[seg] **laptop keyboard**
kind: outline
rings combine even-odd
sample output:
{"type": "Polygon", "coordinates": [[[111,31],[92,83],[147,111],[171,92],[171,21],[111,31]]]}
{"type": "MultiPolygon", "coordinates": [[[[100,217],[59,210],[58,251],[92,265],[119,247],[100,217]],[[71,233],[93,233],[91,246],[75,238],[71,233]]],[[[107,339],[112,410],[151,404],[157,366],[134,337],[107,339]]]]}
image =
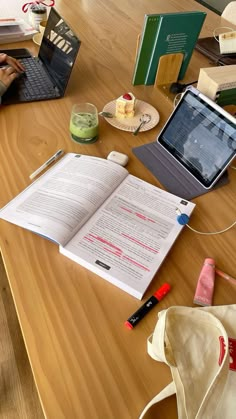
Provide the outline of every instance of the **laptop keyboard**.
{"type": "Polygon", "coordinates": [[[21,58],[21,62],[25,68],[25,74],[22,74],[17,80],[17,88],[20,98],[27,101],[40,100],[60,97],[58,91],[54,88],[52,83],[47,74],[40,63],[36,59],[32,58],[21,58]]]}

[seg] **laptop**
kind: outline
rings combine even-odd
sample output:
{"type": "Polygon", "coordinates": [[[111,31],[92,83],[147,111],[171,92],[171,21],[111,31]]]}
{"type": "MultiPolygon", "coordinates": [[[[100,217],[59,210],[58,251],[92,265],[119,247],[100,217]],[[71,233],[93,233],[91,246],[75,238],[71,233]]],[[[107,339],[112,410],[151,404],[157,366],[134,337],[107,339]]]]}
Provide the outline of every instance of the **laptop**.
{"type": "Polygon", "coordinates": [[[33,57],[27,49],[11,49],[2,51],[20,60],[26,69],[25,73],[19,76],[11,85],[2,97],[2,105],[44,100],[55,99],[63,97],[78,53],[81,42],[64,20],[53,7],[51,8],[48,18],[47,23],[39,51],[38,57],[33,57]]]}
{"type": "Polygon", "coordinates": [[[157,141],[162,153],[162,165],[172,166],[174,175],[174,163],[184,171],[188,172],[188,174],[204,188],[208,189],[213,187],[236,156],[236,119],[222,108],[195,88],[190,86],[185,92],[165,125],[158,136],[157,141]]]}

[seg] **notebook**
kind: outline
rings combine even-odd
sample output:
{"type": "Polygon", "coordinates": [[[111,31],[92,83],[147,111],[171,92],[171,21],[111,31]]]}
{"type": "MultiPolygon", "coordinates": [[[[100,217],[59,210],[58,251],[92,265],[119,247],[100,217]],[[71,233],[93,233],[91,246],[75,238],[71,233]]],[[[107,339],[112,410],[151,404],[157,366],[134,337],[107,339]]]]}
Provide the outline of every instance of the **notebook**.
{"type": "Polygon", "coordinates": [[[187,88],[181,99],[158,136],[155,143],[149,144],[133,149],[134,153],[155,174],[160,182],[167,186],[169,192],[178,193],[181,191],[184,197],[191,197],[200,195],[211,188],[218,183],[228,166],[236,156],[236,119],[192,86],[187,88]]]}
{"type": "Polygon", "coordinates": [[[64,96],[65,92],[79,49],[81,42],[64,20],[53,7],[51,8],[39,51],[38,57],[33,57],[27,49],[13,49],[2,51],[20,60],[26,69],[25,74],[20,75],[11,85],[2,97],[2,104],[8,104],[37,101],[42,100],[56,99],[64,96]]]}

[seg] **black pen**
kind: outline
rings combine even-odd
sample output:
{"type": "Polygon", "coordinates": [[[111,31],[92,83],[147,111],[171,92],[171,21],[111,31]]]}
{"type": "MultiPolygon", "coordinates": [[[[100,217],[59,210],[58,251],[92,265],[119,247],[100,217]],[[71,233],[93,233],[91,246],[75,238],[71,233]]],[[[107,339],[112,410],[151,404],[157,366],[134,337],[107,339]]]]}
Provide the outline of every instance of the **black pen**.
{"type": "Polygon", "coordinates": [[[125,326],[130,329],[133,329],[139,322],[155,305],[159,303],[170,290],[171,288],[169,284],[168,283],[164,283],[144,304],[130,317],[128,319],[125,323],[125,326]]]}

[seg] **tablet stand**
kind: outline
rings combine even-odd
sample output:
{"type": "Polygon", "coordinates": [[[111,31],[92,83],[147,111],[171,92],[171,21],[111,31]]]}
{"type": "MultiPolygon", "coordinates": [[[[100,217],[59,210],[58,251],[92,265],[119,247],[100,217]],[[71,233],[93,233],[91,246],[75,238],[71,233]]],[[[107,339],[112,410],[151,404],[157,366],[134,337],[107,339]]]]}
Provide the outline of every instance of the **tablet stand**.
{"type": "Polygon", "coordinates": [[[155,82],[154,86],[157,87],[162,85],[166,85],[171,84],[175,82],[177,82],[184,55],[182,54],[184,53],[177,53],[173,54],[169,54],[161,56],[159,60],[156,76],[155,82]]]}
{"type": "Polygon", "coordinates": [[[210,189],[206,189],[190,174],[170,155],[165,151],[157,141],[131,149],[138,158],[151,172],[164,187],[171,193],[188,200],[204,194],[228,183],[228,175],[226,171],[216,184],[210,189]]]}
{"type": "MultiPolygon", "coordinates": [[[[178,81],[179,72],[184,58],[184,54],[180,52],[181,53],[168,54],[162,55],[159,59],[156,75],[154,86],[156,88],[169,86],[173,83],[178,81]]],[[[138,34],[137,38],[135,54],[135,60],[137,57],[140,43],[141,35],[142,34],[138,34]]]]}

